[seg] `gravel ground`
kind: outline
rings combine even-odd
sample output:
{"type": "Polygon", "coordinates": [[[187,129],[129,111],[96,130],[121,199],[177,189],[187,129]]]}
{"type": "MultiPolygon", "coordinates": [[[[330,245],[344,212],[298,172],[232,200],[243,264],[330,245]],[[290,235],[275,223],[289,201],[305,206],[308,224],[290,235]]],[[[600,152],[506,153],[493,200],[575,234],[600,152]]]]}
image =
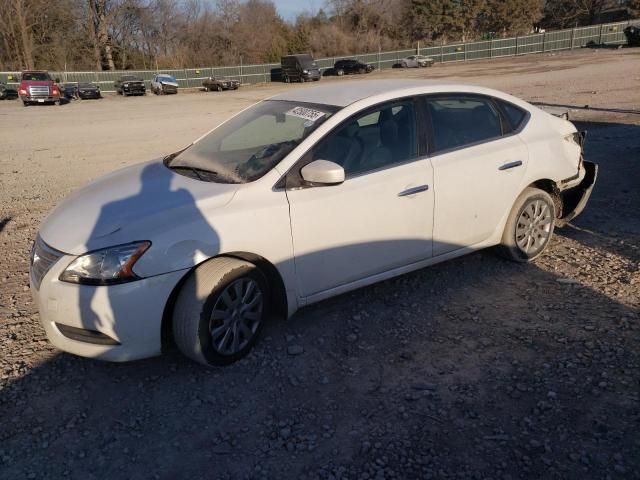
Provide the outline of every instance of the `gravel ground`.
{"type": "Polygon", "coordinates": [[[28,290],[27,262],[30,245],[42,217],[71,190],[110,170],[176,150],[242,107],[286,88],[309,88],[305,86],[266,85],[217,94],[180,94],[176,97],[109,98],[54,107],[23,107],[17,102],[0,102],[0,186],[0,478],[132,478],[308,479],[521,478],[640,478],[640,49],[590,51],[441,66],[423,70],[379,72],[374,77],[446,77],[495,87],[533,101],[573,106],[572,117],[589,131],[586,158],[600,164],[600,177],[587,210],[572,225],[558,231],[547,254],[533,265],[515,265],[486,250],[305,308],[288,321],[277,320],[266,326],[262,340],[247,358],[225,369],[206,369],[183,359],[178,353],[127,364],[107,364],[58,352],[47,343],[28,290]]]}

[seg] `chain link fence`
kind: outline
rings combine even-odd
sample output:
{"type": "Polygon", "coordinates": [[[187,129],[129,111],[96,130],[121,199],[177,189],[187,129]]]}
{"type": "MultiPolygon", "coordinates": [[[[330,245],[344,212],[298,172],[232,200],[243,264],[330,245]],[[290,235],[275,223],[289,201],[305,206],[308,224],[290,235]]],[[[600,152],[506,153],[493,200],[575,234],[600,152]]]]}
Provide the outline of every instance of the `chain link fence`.
{"type": "MultiPolygon", "coordinates": [[[[320,69],[324,71],[332,67],[337,60],[345,58],[355,58],[366,63],[374,64],[378,70],[392,68],[400,63],[401,59],[417,53],[431,57],[435,62],[443,63],[495,58],[582,48],[590,44],[601,45],[620,45],[626,43],[624,29],[630,25],[640,25],[640,20],[627,21],[539,33],[524,36],[401,50],[325,58],[316,60],[320,69]]],[[[91,82],[99,85],[103,92],[114,91],[113,82],[123,74],[136,75],[145,80],[149,89],[151,79],[158,73],[165,73],[175,77],[181,88],[201,88],[203,80],[211,76],[229,78],[238,80],[243,84],[253,84],[274,81],[281,81],[280,63],[270,64],[227,66],[154,71],[148,70],[73,72],[51,71],[51,76],[63,82],[91,82]]],[[[0,72],[0,80],[9,85],[16,85],[20,72],[0,72]]]]}

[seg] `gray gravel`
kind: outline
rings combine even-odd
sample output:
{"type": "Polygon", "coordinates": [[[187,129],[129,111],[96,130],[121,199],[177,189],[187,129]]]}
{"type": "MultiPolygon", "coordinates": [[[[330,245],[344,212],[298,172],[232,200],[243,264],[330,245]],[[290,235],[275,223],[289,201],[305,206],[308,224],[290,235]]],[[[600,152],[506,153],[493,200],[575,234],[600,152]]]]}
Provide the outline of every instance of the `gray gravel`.
{"type": "MultiPolygon", "coordinates": [[[[640,478],[640,149],[640,114],[579,111],[590,134],[586,158],[600,163],[600,178],[588,210],[570,226],[558,232],[548,253],[533,265],[515,265],[484,251],[329,300],[303,310],[289,321],[276,320],[265,327],[263,337],[249,357],[225,369],[205,369],[172,352],[163,357],[126,364],[107,364],[58,352],[47,343],[28,290],[27,261],[30,243],[40,218],[74,183],[51,184],[43,174],[55,168],[46,162],[22,187],[12,168],[0,170],[3,192],[0,225],[0,478],[100,479],[104,478],[335,479],[395,479],[640,478]]],[[[538,99],[553,91],[551,84],[535,90],[538,99]]],[[[27,147],[13,157],[36,155],[27,147]]],[[[639,94],[631,89],[620,93],[621,98],[639,94]]]]}

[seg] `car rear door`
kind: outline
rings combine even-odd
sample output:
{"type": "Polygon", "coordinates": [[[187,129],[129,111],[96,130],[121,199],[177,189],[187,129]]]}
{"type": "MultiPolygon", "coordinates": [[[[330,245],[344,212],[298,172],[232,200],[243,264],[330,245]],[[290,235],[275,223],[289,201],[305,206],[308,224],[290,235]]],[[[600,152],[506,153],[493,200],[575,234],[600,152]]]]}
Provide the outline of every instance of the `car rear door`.
{"type": "Polygon", "coordinates": [[[289,202],[296,271],[300,295],[307,298],[400,267],[429,258],[432,253],[433,192],[431,187],[433,179],[432,166],[417,132],[424,131],[418,124],[419,113],[413,98],[379,105],[346,121],[322,140],[291,170],[290,175],[299,175],[299,170],[311,161],[322,159],[338,163],[345,169],[346,179],[341,185],[329,186],[287,188],[287,197],[289,202]]]}
{"type": "Polygon", "coordinates": [[[471,246],[485,241],[495,234],[523,188],[522,184],[528,161],[528,148],[514,131],[494,101],[488,96],[464,94],[424,96],[430,127],[430,151],[434,174],[435,213],[434,218],[434,257],[459,248],[471,246]]]}

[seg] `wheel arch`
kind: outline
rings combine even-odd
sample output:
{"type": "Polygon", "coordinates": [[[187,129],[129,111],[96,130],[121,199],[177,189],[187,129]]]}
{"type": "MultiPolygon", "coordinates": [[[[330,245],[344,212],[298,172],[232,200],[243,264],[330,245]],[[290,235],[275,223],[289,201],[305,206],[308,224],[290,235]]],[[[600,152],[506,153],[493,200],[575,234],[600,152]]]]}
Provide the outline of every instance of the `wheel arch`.
{"type": "Polygon", "coordinates": [[[162,317],[161,328],[161,341],[162,351],[165,351],[174,344],[172,329],[172,323],[174,308],[178,294],[186,281],[200,265],[214,260],[218,258],[228,257],[246,261],[255,265],[265,277],[270,288],[269,303],[271,313],[286,317],[288,313],[288,302],[284,282],[277,268],[270,261],[259,255],[248,252],[238,251],[236,252],[230,252],[212,257],[190,268],[174,287],[166,302],[162,317]]]}
{"type": "Polygon", "coordinates": [[[561,194],[556,182],[548,178],[544,178],[531,183],[525,188],[537,188],[546,192],[550,195],[554,202],[555,206],[555,210],[556,218],[561,218],[563,211],[563,202],[561,194]]]}

